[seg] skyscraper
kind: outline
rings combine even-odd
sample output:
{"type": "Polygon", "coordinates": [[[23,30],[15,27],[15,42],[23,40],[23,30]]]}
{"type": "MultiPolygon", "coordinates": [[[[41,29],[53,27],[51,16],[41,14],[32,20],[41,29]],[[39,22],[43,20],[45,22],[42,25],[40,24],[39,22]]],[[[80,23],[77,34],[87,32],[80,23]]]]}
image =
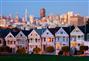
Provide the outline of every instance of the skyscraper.
{"type": "Polygon", "coordinates": [[[27,24],[31,24],[30,23],[28,15],[28,11],[29,10],[25,9],[25,19],[27,24]]]}
{"type": "Polygon", "coordinates": [[[45,17],[45,12],[46,14],[45,8],[41,8],[40,11],[40,17],[42,17],[40,18],[45,17]]]}

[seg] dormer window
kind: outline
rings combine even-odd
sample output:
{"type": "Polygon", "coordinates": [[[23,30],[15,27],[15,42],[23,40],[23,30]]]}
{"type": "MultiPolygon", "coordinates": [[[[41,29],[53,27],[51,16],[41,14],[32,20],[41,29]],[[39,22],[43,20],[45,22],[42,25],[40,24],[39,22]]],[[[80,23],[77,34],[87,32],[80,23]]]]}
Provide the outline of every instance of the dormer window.
{"type": "Polygon", "coordinates": [[[8,36],[11,37],[11,36],[12,35],[8,36]]]}
{"type": "Polygon", "coordinates": [[[79,30],[76,30],[76,32],[79,32],[79,30]]]}
{"type": "Polygon", "coordinates": [[[62,30],[60,33],[61,34],[63,34],[62,30]]]}
{"type": "Polygon", "coordinates": [[[36,35],[37,37],[37,34],[36,35]]]}
{"type": "Polygon", "coordinates": [[[22,34],[19,35],[22,36],[22,34]]]}
{"type": "Polygon", "coordinates": [[[49,34],[48,31],[47,34],[49,34]]]}

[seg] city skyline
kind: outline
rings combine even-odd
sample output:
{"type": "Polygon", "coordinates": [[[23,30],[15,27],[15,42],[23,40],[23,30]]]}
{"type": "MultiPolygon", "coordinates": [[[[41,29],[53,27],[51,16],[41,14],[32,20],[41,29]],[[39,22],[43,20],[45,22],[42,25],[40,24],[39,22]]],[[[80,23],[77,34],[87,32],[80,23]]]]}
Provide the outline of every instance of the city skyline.
{"type": "Polygon", "coordinates": [[[2,14],[4,16],[9,16],[7,15],[12,14],[14,17],[18,12],[18,14],[20,17],[24,16],[25,9],[29,9],[28,10],[29,15],[32,15],[38,17],[41,15],[39,13],[41,8],[45,8],[46,10],[46,15],[54,14],[55,15],[60,15],[65,13],[69,11],[73,11],[74,13],[78,13],[83,16],[89,16],[89,15],[88,8],[89,10],[88,6],[89,0],[83,1],[80,0],[76,1],[78,0],[72,1],[68,0],[68,1],[63,0],[57,1],[59,0],[52,1],[54,0],[49,1],[51,0],[47,1],[47,0],[44,1],[42,0],[34,1],[36,0],[32,1],[34,0],[27,1],[29,0],[25,1],[23,0],[19,1],[15,0],[16,1],[7,0],[9,1],[1,0],[0,1],[1,5],[0,6],[0,16],[2,14]]]}

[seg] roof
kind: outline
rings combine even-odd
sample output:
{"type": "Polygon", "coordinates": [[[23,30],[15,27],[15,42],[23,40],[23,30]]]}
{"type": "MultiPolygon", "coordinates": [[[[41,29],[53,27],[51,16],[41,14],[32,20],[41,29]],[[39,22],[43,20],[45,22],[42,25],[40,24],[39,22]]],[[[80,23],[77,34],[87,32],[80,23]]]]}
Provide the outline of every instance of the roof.
{"type": "Polygon", "coordinates": [[[78,26],[78,27],[84,34],[86,31],[86,27],[84,26],[78,26]]]}
{"type": "Polygon", "coordinates": [[[22,30],[22,32],[26,35],[24,36],[28,36],[31,32],[33,29],[29,29],[31,30],[22,30]]]}
{"type": "Polygon", "coordinates": [[[0,30],[0,36],[3,38],[5,38],[10,31],[11,30],[0,30]]]}
{"type": "Polygon", "coordinates": [[[45,28],[43,28],[41,29],[35,29],[35,30],[41,37],[42,33],[47,29],[45,28]]]}
{"type": "Polygon", "coordinates": [[[20,32],[18,31],[14,32],[16,31],[11,31],[11,32],[14,37],[20,32]]]}
{"type": "Polygon", "coordinates": [[[60,28],[61,27],[58,27],[54,28],[48,28],[49,32],[50,31],[54,36],[55,34],[60,28]]]}

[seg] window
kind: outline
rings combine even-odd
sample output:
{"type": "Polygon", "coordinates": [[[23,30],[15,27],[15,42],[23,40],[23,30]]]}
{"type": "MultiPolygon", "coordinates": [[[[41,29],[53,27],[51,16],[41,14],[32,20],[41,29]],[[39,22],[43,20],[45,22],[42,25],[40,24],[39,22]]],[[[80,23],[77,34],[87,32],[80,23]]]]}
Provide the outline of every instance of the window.
{"type": "Polygon", "coordinates": [[[61,47],[59,43],[56,43],[56,49],[59,49],[61,47]]]}
{"type": "Polygon", "coordinates": [[[36,35],[37,37],[37,34],[36,35]]]}
{"type": "Polygon", "coordinates": [[[22,36],[22,34],[19,35],[22,36]]]}
{"type": "Polygon", "coordinates": [[[80,36],[77,37],[80,38],[80,36]]]}
{"type": "Polygon", "coordinates": [[[37,37],[35,40],[36,44],[37,42],[37,37]]]}
{"type": "Polygon", "coordinates": [[[33,38],[29,39],[32,40],[32,39],[33,38]]]}
{"type": "Polygon", "coordinates": [[[12,44],[12,41],[8,40],[7,42],[8,44],[12,44]]]}
{"type": "Polygon", "coordinates": [[[48,31],[47,34],[49,34],[48,31]]]}
{"type": "Polygon", "coordinates": [[[14,40],[14,45],[16,43],[14,40]]]}
{"type": "Polygon", "coordinates": [[[48,42],[52,42],[51,38],[48,38],[48,42]]]}
{"type": "Polygon", "coordinates": [[[14,41],[10,41],[10,44],[14,43],[12,42],[14,41]]]}
{"type": "Polygon", "coordinates": [[[60,33],[61,34],[63,34],[62,30],[60,33]]]}
{"type": "Polygon", "coordinates": [[[11,37],[11,36],[12,35],[8,36],[11,37]]]}
{"type": "Polygon", "coordinates": [[[1,43],[2,39],[1,41],[0,39],[0,45],[1,43]]]}
{"type": "Polygon", "coordinates": [[[76,32],[79,32],[79,30],[76,30],[76,32]]]}
{"type": "Polygon", "coordinates": [[[46,38],[44,38],[44,43],[46,40],[46,38]]]}
{"type": "Polygon", "coordinates": [[[63,41],[65,41],[65,36],[63,36],[63,41]]]}

